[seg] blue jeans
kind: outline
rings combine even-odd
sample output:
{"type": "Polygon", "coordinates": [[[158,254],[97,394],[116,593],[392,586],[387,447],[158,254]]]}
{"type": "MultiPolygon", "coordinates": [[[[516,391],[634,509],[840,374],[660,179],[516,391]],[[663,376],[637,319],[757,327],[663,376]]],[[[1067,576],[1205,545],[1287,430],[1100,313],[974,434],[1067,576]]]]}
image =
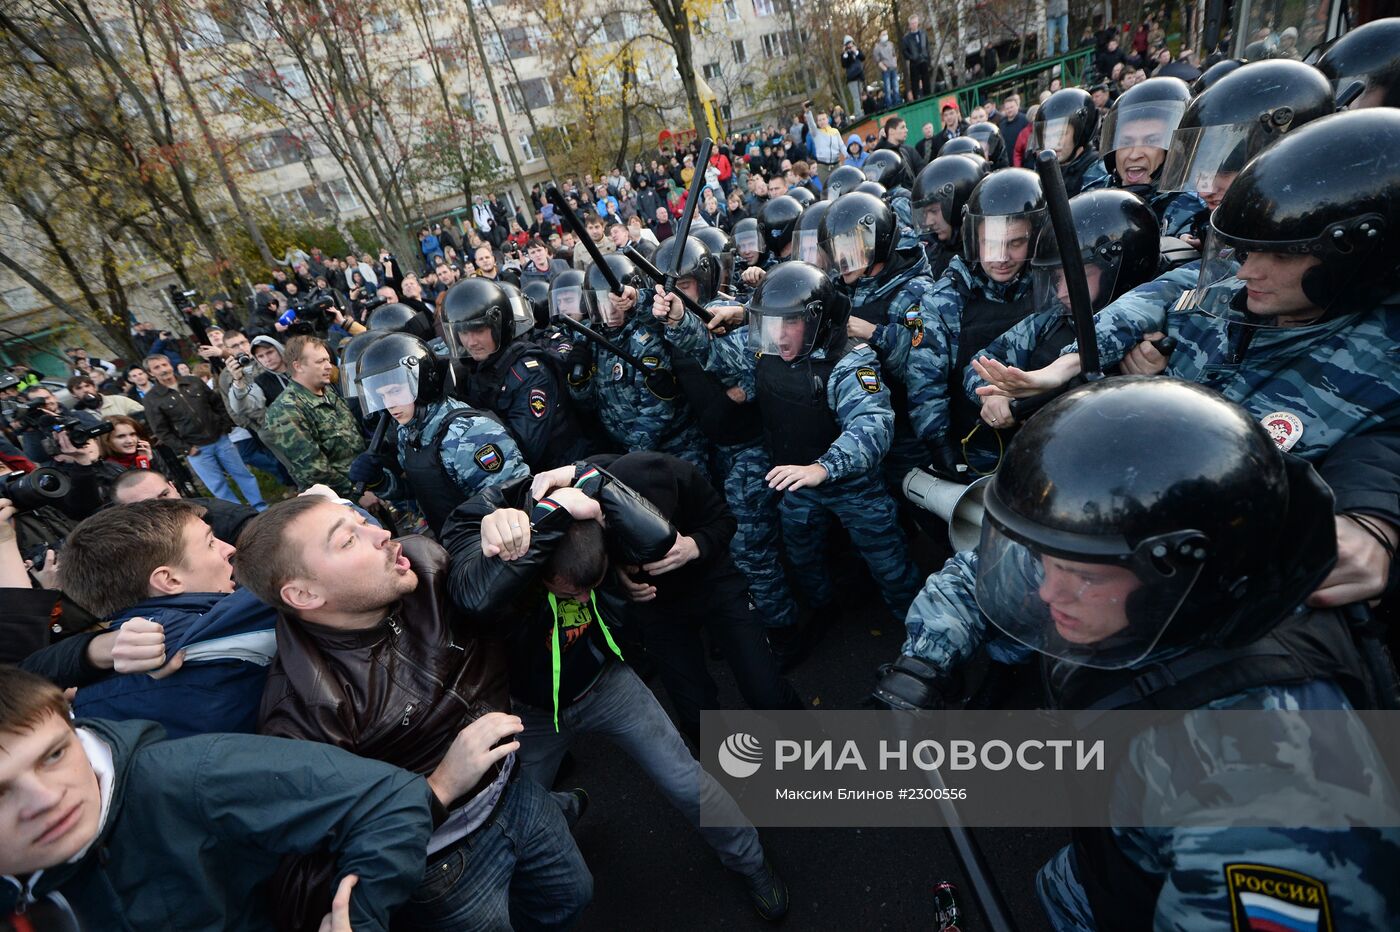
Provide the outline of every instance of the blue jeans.
{"type": "Polygon", "coordinates": [[[269,474],[284,486],[291,487],[295,484],[282,464],[262,442],[257,436],[251,436],[235,443],[239,456],[248,466],[258,468],[269,474]]]}
{"type": "Polygon", "coordinates": [[[227,436],[222,436],[215,442],[198,447],[198,453],[187,456],[189,464],[200,480],[214,497],[231,502],[239,501],[227,481],[225,473],[233,478],[247,503],[260,512],[268,507],[263,500],[255,479],[242,460],[234,446],[227,436]]]}
{"type": "Polygon", "coordinates": [[[459,930],[561,929],[572,927],[593,896],[592,876],[570,833],[559,805],[539,784],[519,777],[509,784],[493,818],[457,846],[430,857],[423,879],[408,902],[395,912],[393,928],[427,932],[455,932],[459,930]]]}
{"type": "Polygon", "coordinates": [[[1047,42],[1046,55],[1055,55],[1055,49],[1057,33],[1060,43],[1060,54],[1067,53],[1069,49],[1068,24],[1068,13],[1047,17],[1047,42]]]}
{"type": "Polygon", "coordinates": [[[881,73],[886,108],[896,107],[900,101],[899,86],[899,76],[897,67],[893,67],[881,73]]]}
{"type": "Polygon", "coordinates": [[[576,734],[598,734],[608,738],[632,758],[715,851],[724,866],[745,876],[762,868],[764,855],[755,829],[743,818],[731,796],[700,766],[655,696],[628,666],[611,659],[590,690],[583,697],[559,711],[559,732],[555,731],[552,712],[513,700],[513,710],[524,722],[517,759],[525,776],[547,786],[552,784],[560,762],[576,734]],[[702,804],[709,820],[723,824],[699,827],[702,804]]]}

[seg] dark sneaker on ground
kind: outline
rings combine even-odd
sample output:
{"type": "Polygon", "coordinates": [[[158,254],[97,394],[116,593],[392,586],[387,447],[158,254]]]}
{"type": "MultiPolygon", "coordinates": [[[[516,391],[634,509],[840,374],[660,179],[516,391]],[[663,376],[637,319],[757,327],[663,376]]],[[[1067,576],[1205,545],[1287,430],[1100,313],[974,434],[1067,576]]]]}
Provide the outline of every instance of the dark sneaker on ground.
{"type": "Polygon", "coordinates": [[[777,922],[785,917],[789,908],[789,893],[786,884],[776,873],[765,855],[762,867],[754,873],[744,877],[746,889],[758,915],[766,921],[777,922]]]}

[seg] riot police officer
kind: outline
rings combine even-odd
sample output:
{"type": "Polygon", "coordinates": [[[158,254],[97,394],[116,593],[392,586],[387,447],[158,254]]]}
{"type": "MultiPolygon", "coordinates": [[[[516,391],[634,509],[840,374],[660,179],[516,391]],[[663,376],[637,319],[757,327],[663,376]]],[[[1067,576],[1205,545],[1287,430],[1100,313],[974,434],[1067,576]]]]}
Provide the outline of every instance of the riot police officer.
{"type": "Polygon", "coordinates": [[[746,299],[752,288],[743,277],[744,272],[759,265],[763,257],[763,240],[757,217],[746,217],[735,223],[732,233],[735,253],[730,278],[730,286],[736,299],[741,301],[746,299]]]}
{"type": "Polygon", "coordinates": [[[816,631],[828,621],[835,594],[821,559],[827,531],[833,516],[845,526],[879,586],[884,601],[894,617],[903,617],[919,581],[896,517],[895,504],[879,473],[893,433],[894,414],[875,352],[869,345],[849,340],[845,332],[850,303],[823,271],[798,260],[780,264],[762,281],[747,308],[747,325],[713,340],[696,317],[679,313],[673,303],[652,311],[666,323],[666,340],[705,361],[708,368],[735,378],[753,377],[767,454],[774,465],[766,477],[770,487],[783,494],[780,504],[784,544],[799,582],[812,607],[816,631]]]}
{"type": "Polygon", "coordinates": [[[965,134],[967,138],[975,139],[981,145],[983,153],[988,161],[992,171],[1010,167],[1010,158],[1005,148],[1005,142],[997,125],[989,122],[970,125],[965,134]]]}
{"type": "Polygon", "coordinates": [[[1352,29],[1330,46],[1317,61],[1317,69],[1331,81],[1337,94],[1345,93],[1353,82],[1360,81],[1364,86],[1363,92],[1350,105],[1351,109],[1382,106],[1400,107],[1400,18],[1390,17],[1373,21],[1352,29]]]}
{"type": "Polygon", "coordinates": [[[914,227],[920,238],[930,262],[930,275],[935,281],[942,277],[952,259],[961,250],[961,220],[963,208],[974,187],[988,174],[986,160],[975,154],[962,155],[951,154],[937,156],[916,177],[911,193],[914,227]]]}
{"type": "Polygon", "coordinates": [[[832,203],[831,201],[820,201],[806,207],[799,219],[793,233],[793,257],[799,260],[827,270],[830,266],[821,244],[820,229],[821,223],[832,203]]]}
{"type": "Polygon", "coordinates": [[[852,165],[842,165],[832,171],[826,180],[825,195],[826,200],[833,200],[853,190],[856,186],[865,181],[866,177],[862,169],[852,165]]]}
{"type": "Polygon", "coordinates": [[[1072,197],[1082,191],[1105,186],[1108,182],[1108,173],[1094,143],[1099,123],[1099,112],[1088,92],[1078,88],[1063,88],[1054,93],[1041,104],[1034,119],[1029,149],[1038,152],[1047,148],[1055,151],[1060,165],[1068,196],[1072,197]]]}
{"type": "Polygon", "coordinates": [[[433,322],[424,314],[405,304],[399,303],[391,303],[380,306],[371,312],[368,322],[368,330],[406,333],[426,342],[431,341],[435,335],[433,322]]]}
{"type": "Polygon", "coordinates": [[[1198,215],[1207,208],[1194,192],[1158,191],[1158,183],[1172,138],[1190,100],[1190,91],[1184,81],[1173,77],[1155,77],[1135,85],[1116,99],[1105,116],[1100,138],[1105,166],[1111,174],[1109,185],[1129,191],[1145,199],[1157,217],[1162,235],[1177,236],[1190,230],[1198,215]]]}
{"type": "MultiPolygon", "coordinates": [[[[1091,310],[1097,312],[1125,293],[1155,277],[1159,264],[1160,243],[1154,214],[1140,198],[1123,190],[1105,189],[1078,194],[1069,203],[1088,288],[1091,310]]],[[[1041,231],[1031,263],[1034,312],[987,345],[977,357],[985,364],[987,359],[1024,369],[1038,369],[1054,361],[1074,339],[1074,327],[1063,266],[1053,228],[1041,231]]],[[[996,395],[984,399],[974,391],[984,383],[971,365],[961,372],[967,399],[980,406],[983,422],[1005,430],[1016,423],[1008,397],[996,395]]]]}
{"type": "Polygon", "coordinates": [[[486,487],[528,476],[530,471],[509,432],[494,418],[446,395],[450,362],[439,359],[424,342],[410,335],[393,333],[385,336],[365,349],[357,367],[358,394],[366,415],[385,410],[398,425],[397,450],[403,478],[386,469],[375,453],[362,453],[350,464],[349,479],[361,483],[383,499],[415,498],[432,532],[439,536],[450,513],[460,504],[486,487]]]}
{"type": "Polygon", "coordinates": [[[947,380],[948,418],[944,460],[959,471],[984,472],[995,468],[1004,442],[994,426],[981,423],[978,409],[962,390],[962,372],[977,353],[1028,315],[1034,308],[1029,259],[1042,231],[1048,224],[1048,214],[1038,175],[1026,169],[1012,168],[990,174],[977,184],[968,198],[962,223],[963,255],[954,257],[928,300],[930,315],[942,332],[924,336],[945,354],[943,369],[947,380]]]}
{"type": "MultiPolygon", "coordinates": [[[[932,576],[911,609],[903,653],[877,687],[877,696],[896,707],[937,707],[953,674],[981,645],[999,644],[1042,659],[1042,677],[1052,706],[1064,709],[1342,710],[1373,707],[1374,688],[1342,615],[1298,609],[1337,559],[1330,492],[1308,465],[1282,453],[1249,413],[1201,387],[1170,379],[1121,378],[1078,388],[1044,408],[1012,441],[1002,467],[987,486],[981,543],[932,576]],[[1145,443],[1140,426],[1163,436],[1191,437],[1190,444],[1145,443]]],[[[1055,929],[1244,928],[1237,878],[1288,880],[1246,904],[1299,920],[1326,915],[1329,928],[1390,928],[1400,914],[1400,896],[1388,879],[1400,870],[1400,832],[1393,828],[1288,828],[1297,812],[1324,813],[1330,824],[1353,822],[1354,778],[1377,773],[1371,740],[1343,727],[1325,739],[1281,715],[1275,730],[1248,743],[1270,749],[1268,759],[1254,760],[1235,735],[1207,726],[1182,741],[1178,722],[1135,734],[1116,766],[1121,787],[1150,785],[1153,797],[1194,800],[1191,828],[1121,826],[1073,829],[1072,843],[1043,867],[1036,881],[1040,900],[1055,929]]],[[[1255,716],[1250,727],[1267,728],[1271,719],[1255,716]]]]}
{"type": "Polygon", "coordinates": [[[709,473],[707,442],[697,426],[685,396],[664,377],[673,372],[670,348],[662,336],[662,326],[651,314],[637,308],[645,282],[630,260],[616,253],[602,257],[623,287],[623,295],[614,294],[602,272],[595,265],[586,270],[583,297],[585,309],[602,334],[642,364],[641,369],[604,346],[587,345],[593,364],[581,380],[570,379],[570,393],[583,409],[595,414],[610,442],[628,451],[650,450],[680,457],[709,473]]]}
{"type": "Polygon", "coordinates": [[[733,281],[735,257],[735,244],[730,235],[717,226],[693,226],[690,235],[702,241],[719,263],[719,277],[716,296],[721,293],[729,294],[733,281]]]}
{"type": "Polygon", "coordinates": [[[947,428],[945,353],[934,345],[942,333],[924,305],[934,286],[927,258],[919,245],[899,248],[894,212],[879,198],[855,191],[831,203],[821,224],[822,249],[852,304],[847,327],[848,336],[868,343],[875,349],[889,385],[896,420],[891,449],[885,460],[885,471],[894,477],[894,485],[907,470],[928,464],[931,452],[939,449],[947,428]]]}
{"type": "Polygon", "coordinates": [[[479,410],[493,412],[510,431],[532,471],[541,471],[575,461],[587,453],[582,435],[573,419],[559,362],[545,350],[525,338],[534,325],[534,313],[515,286],[476,276],[457,283],[444,295],[442,307],[443,329],[457,377],[451,393],[479,410]]]}
{"type": "Polygon", "coordinates": [[[882,185],[885,190],[884,198],[894,213],[898,223],[903,246],[910,245],[914,239],[912,209],[910,190],[914,178],[912,168],[902,154],[896,151],[883,149],[870,153],[862,167],[866,180],[882,185]]]}

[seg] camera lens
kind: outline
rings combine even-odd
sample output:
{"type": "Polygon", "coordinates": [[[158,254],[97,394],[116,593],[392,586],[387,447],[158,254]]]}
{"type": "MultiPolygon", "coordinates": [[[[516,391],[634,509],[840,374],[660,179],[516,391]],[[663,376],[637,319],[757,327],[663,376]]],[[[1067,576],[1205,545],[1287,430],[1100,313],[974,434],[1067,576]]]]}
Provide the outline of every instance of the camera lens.
{"type": "Polygon", "coordinates": [[[55,495],[61,492],[63,486],[62,477],[56,474],[48,473],[38,475],[35,481],[35,485],[38,491],[46,495],[55,495]]]}

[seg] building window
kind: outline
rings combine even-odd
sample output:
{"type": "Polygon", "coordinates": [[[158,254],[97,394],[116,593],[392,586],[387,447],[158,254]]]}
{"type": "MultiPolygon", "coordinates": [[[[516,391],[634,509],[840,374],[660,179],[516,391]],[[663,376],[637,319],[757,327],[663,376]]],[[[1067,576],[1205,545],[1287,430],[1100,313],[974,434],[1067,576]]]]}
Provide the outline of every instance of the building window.
{"type": "Polygon", "coordinates": [[[376,34],[381,34],[398,31],[400,27],[400,19],[397,11],[390,11],[386,13],[370,14],[367,19],[371,29],[376,34]]]}
{"type": "Polygon", "coordinates": [[[268,170],[299,161],[301,157],[301,144],[293,134],[284,130],[278,130],[253,141],[248,147],[247,158],[249,165],[256,171],[268,170]]]}
{"type": "Polygon", "coordinates": [[[740,16],[737,6],[737,0],[723,0],[723,4],[726,20],[730,22],[736,22],[740,20],[740,16]]]}
{"type": "Polygon", "coordinates": [[[720,111],[722,119],[727,123],[733,122],[733,115],[732,106],[726,102],[725,104],[721,105],[720,111]]]}
{"type": "Polygon", "coordinates": [[[747,108],[753,108],[755,103],[755,86],[751,83],[745,83],[740,85],[740,90],[747,108]]]}
{"type": "Polygon", "coordinates": [[[747,53],[744,40],[740,39],[731,40],[731,50],[735,63],[742,64],[747,62],[747,53]]]}
{"type": "Polygon", "coordinates": [[[721,77],[721,69],[719,63],[708,63],[703,65],[702,70],[703,76],[707,81],[716,80],[721,77]]]}
{"type": "Polygon", "coordinates": [[[522,133],[517,138],[520,151],[526,161],[531,161],[539,159],[543,157],[542,149],[537,141],[532,134],[522,133]]]}
{"type": "Polygon", "coordinates": [[[757,17],[767,17],[774,15],[774,0],[753,0],[754,12],[757,17]]]}
{"type": "Polygon", "coordinates": [[[337,178],[323,184],[323,194],[333,201],[340,212],[350,212],[360,209],[362,203],[345,178],[337,178]]]}

